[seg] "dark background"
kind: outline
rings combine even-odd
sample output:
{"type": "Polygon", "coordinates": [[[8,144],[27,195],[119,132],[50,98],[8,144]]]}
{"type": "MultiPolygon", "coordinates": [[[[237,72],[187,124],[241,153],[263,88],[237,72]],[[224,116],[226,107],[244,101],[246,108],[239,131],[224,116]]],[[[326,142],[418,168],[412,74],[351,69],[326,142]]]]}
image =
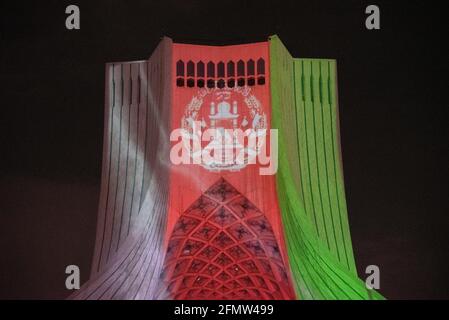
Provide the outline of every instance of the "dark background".
{"type": "Polygon", "coordinates": [[[341,134],[346,190],[352,238],[359,273],[363,278],[366,265],[377,264],[381,271],[381,293],[390,299],[449,298],[448,117],[448,55],[444,47],[448,35],[443,7],[427,1],[290,1],[143,1],[10,1],[1,1],[0,123],[0,298],[65,298],[69,293],[65,288],[65,266],[76,263],[81,269],[82,283],[88,279],[94,242],[101,167],[104,99],[104,70],[106,62],[147,59],[163,35],[171,36],[175,41],[211,44],[231,44],[266,40],[269,35],[277,33],[294,57],[337,58],[338,70],[341,134]],[[381,9],[381,30],[369,31],[365,28],[365,7],[376,3],[381,9]],[[81,11],[81,29],[72,31],[65,28],[65,6],[77,4],[81,11]]]}

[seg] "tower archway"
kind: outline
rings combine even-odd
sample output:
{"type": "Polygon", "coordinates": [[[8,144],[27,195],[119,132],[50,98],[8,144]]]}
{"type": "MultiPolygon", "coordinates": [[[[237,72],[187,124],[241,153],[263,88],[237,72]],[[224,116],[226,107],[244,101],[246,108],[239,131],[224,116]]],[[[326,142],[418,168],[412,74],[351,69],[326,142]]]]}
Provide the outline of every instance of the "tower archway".
{"type": "Polygon", "coordinates": [[[191,205],[179,218],[175,225],[169,241],[162,274],[162,290],[165,290],[164,297],[178,299],[294,299],[291,283],[277,242],[270,224],[263,213],[237,190],[224,179],[220,178],[191,205]]]}

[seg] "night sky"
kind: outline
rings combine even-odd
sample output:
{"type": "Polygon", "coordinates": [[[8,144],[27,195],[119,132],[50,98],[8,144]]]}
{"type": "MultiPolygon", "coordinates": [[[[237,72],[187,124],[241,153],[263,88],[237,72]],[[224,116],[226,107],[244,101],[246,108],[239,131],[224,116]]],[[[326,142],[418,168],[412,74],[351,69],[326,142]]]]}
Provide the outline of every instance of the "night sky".
{"type": "Polygon", "coordinates": [[[82,283],[88,279],[94,244],[100,184],[103,128],[105,62],[147,59],[165,34],[175,41],[202,44],[235,44],[266,40],[269,35],[277,33],[294,57],[337,58],[340,114],[340,128],[348,211],[354,249],[359,275],[363,277],[366,265],[379,265],[381,273],[381,293],[390,299],[448,299],[449,295],[448,118],[448,54],[444,48],[448,33],[443,8],[423,1],[331,1],[159,1],[2,1],[0,7],[1,22],[0,55],[0,217],[0,298],[64,298],[70,293],[65,287],[65,266],[75,264],[81,268],[82,283]],[[381,12],[381,30],[368,31],[365,27],[365,6],[377,3],[381,12]],[[81,13],[81,30],[70,31],[65,28],[65,7],[70,4],[79,5],[81,13]]]}

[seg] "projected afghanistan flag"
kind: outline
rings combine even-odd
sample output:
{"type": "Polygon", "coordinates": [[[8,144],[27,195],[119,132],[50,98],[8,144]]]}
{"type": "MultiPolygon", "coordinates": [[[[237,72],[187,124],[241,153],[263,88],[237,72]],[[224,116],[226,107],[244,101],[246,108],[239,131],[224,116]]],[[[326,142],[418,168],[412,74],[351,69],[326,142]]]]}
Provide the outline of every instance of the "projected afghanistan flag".
{"type": "Polygon", "coordinates": [[[101,192],[97,224],[97,235],[90,279],[72,298],[83,299],[383,299],[378,293],[367,288],[356,272],[347,216],[339,138],[335,61],[328,59],[300,59],[291,57],[277,36],[265,42],[226,46],[209,46],[174,43],[165,37],[148,60],[106,64],[105,121],[101,192]]]}

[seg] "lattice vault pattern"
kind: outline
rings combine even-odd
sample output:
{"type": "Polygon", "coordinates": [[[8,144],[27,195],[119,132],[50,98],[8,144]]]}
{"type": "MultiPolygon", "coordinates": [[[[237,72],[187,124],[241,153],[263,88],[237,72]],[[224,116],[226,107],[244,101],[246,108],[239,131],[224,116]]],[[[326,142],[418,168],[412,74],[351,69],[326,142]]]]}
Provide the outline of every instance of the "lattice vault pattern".
{"type": "Polygon", "coordinates": [[[180,217],[174,228],[168,247],[162,274],[163,288],[167,288],[168,294],[176,299],[289,299],[294,298],[283,260],[271,226],[262,212],[225,180],[221,178],[193,203],[180,217]]]}

